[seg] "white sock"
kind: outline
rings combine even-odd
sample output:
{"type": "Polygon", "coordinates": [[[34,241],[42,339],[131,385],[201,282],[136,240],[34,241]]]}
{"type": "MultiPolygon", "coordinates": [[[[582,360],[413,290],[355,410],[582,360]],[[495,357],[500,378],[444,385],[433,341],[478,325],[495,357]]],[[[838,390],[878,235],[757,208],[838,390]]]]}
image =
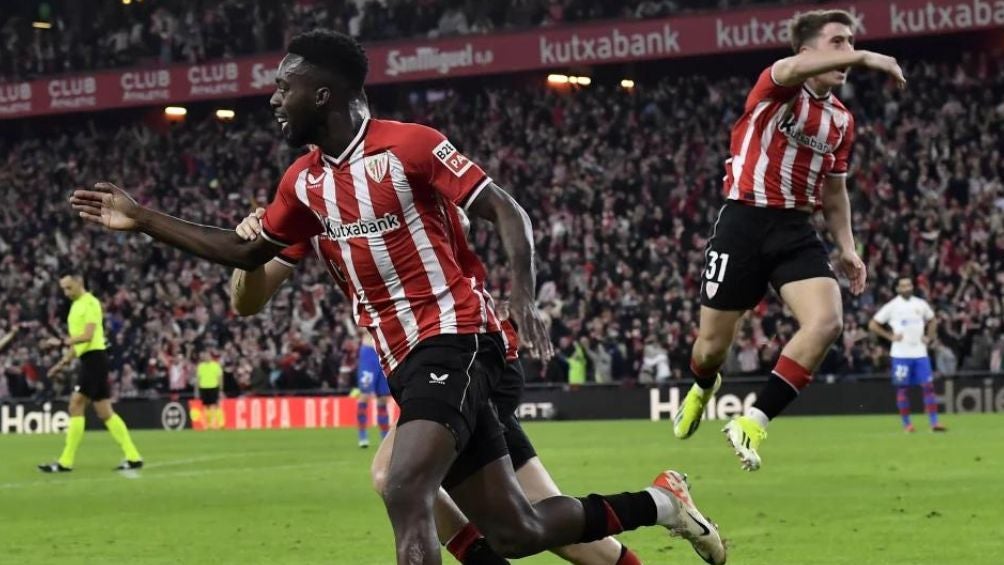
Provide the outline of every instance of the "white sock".
{"type": "Polygon", "coordinates": [[[677,512],[677,500],[672,496],[655,487],[649,487],[644,490],[652,497],[657,509],[657,524],[664,524],[668,523],[670,517],[677,512]]]}
{"type": "Polygon", "coordinates": [[[752,419],[760,425],[764,429],[766,429],[770,421],[766,414],[762,411],[754,407],[750,407],[746,412],[746,416],[752,419]]]}

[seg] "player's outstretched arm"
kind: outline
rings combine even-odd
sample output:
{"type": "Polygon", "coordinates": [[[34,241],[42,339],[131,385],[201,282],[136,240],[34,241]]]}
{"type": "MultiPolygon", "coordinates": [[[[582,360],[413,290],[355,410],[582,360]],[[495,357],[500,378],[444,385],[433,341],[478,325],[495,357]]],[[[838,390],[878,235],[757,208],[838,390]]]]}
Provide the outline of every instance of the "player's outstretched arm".
{"type": "Polygon", "coordinates": [[[864,67],[889,74],[901,88],[907,84],[903,71],[895,58],[866,50],[847,51],[817,50],[805,50],[795,55],[779,60],[773,64],[771,72],[774,81],[783,86],[796,86],[815,76],[831,71],[851,67],[864,67]]]}
{"type": "Polygon", "coordinates": [[[127,193],[111,183],[98,182],[92,190],[77,189],[70,198],[72,208],[85,220],[102,226],[110,230],[143,232],[161,242],[222,265],[248,270],[252,270],[266,263],[280,251],[281,247],[261,238],[251,241],[244,240],[231,230],[191,223],[140,205],[127,193]]]}
{"type": "MultiPolygon", "coordinates": [[[[272,260],[264,265],[250,271],[234,268],[229,287],[231,305],[235,312],[242,316],[256,315],[272,297],[285,280],[292,274],[293,269],[277,260],[272,260]]],[[[250,241],[258,239],[262,229],[260,220],[265,212],[264,208],[258,208],[246,217],[237,227],[235,231],[240,238],[250,241]]]]}
{"type": "Polygon", "coordinates": [[[532,223],[524,209],[504,190],[492,181],[468,207],[469,212],[494,223],[502,241],[513,272],[513,281],[510,297],[510,308],[525,342],[540,359],[547,361],[553,354],[553,347],[546,327],[535,303],[536,280],[532,223]]]}

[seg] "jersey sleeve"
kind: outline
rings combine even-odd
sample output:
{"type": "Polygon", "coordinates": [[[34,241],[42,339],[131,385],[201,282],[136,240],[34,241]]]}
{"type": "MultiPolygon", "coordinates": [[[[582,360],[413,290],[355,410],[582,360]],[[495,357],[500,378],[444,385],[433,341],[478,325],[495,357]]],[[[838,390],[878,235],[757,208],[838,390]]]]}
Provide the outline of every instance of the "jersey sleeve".
{"type": "Polygon", "coordinates": [[[294,166],[288,169],[280,181],[275,197],[266,210],[262,223],[264,238],[275,244],[286,247],[298,242],[305,241],[322,231],[323,227],[318,219],[296,192],[299,178],[305,171],[294,166]]]}
{"type": "Polygon", "coordinates": [[[848,122],[841,142],[834,151],[834,164],[827,176],[846,176],[849,170],[849,163],[855,136],[855,125],[853,116],[850,112],[846,112],[848,122]]]}
{"type": "Polygon", "coordinates": [[[892,310],[891,303],[887,303],[879,309],[873,317],[873,319],[881,324],[888,324],[891,318],[891,312],[892,310]]]}
{"type": "Polygon", "coordinates": [[[746,112],[752,110],[758,103],[764,100],[786,101],[792,98],[799,92],[801,85],[789,86],[785,86],[778,83],[773,76],[773,65],[762,71],[753,87],[749,93],[746,102],[746,112]]]}
{"type": "Polygon", "coordinates": [[[295,268],[306,256],[309,252],[309,240],[303,240],[293,244],[285,248],[277,255],[273,259],[291,268],[295,268]]]}
{"type": "Polygon", "coordinates": [[[406,142],[401,146],[406,172],[420,182],[416,189],[425,184],[458,206],[465,210],[491,181],[483,169],[464,155],[440,132],[428,127],[415,125],[413,130],[408,132],[406,142]]]}
{"type": "Polygon", "coordinates": [[[923,317],[925,321],[929,321],[935,318],[935,314],[929,303],[928,304],[925,300],[924,305],[923,317]]]}
{"type": "Polygon", "coordinates": [[[99,327],[103,322],[102,308],[100,302],[96,297],[93,297],[86,302],[82,318],[85,328],[87,324],[94,324],[99,327]]]}

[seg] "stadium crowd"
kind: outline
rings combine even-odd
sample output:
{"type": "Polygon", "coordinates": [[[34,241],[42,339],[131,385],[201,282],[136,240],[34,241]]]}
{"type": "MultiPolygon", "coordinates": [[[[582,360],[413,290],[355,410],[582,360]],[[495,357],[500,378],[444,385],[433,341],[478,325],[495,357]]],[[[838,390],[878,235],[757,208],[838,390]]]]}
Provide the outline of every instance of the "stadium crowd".
{"type": "MultiPolygon", "coordinates": [[[[70,213],[65,198],[72,187],[106,177],[129,188],[141,201],[193,221],[233,227],[252,207],[267,202],[281,172],[297,153],[279,141],[273,117],[265,111],[227,123],[193,119],[162,132],[138,123],[123,127],[92,125],[57,135],[1,143],[0,189],[0,335],[20,329],[4,353],[0,395],[25,395],[54,386],[45,371],[56,359],[36,346],[42,338],[62,328],[67,305],[56,284],[60,274],[79,270],[104,304],[116,394],[125,397],[188,388],[197,353],[207,347],[221,357],[232,387],[247,392],[312,388],[341,389],[350,386],[355,344],[349,309],[317,262],[308,260],[261,315],[236,319],[227,306],[228,271],[131,234],[109,235],[85,226],[70,213]]],[[[516,196],[533,218],[539,258],[539,300],[561,354],[547,368],[530,370],[531,381],[662,382],[680,377],[693,343],[705,239],[721,202],[720,187],[730,130],[755,72],[740,77],[672,76],[628,90],[602,85],[543,93],[539,84],[507,88],[482,87],[467,93],[415,90],[407,104],[377,115],[434,124],[516,196]]],[[[932,351],[937,372],[1001,370],[1004,338],[1004,60],[980,53],[949,63],[906,63],[912,87],[900,93],[875,74],[856,73],[841,95],[857,117],[857,136],[850,183],[855,230],[871,281],[859,298],[845,293],[845,332],[818,373],[839,378],[886,369],[888,347],[866,332],[867,320],[892,294],[896,276],[914,276],[939,317],[939,338],[932,351]]],[[[795,329],[774,298],[767,299],[745,320],[726,367],[728,374],[764,373],[795,329]]],[[[502,291],[508,282],[503,257],[491,228],[476,222],[471,237],[489,267],[489,287],[502,291]]]]}
{"type": "Polygon", "coordinates": [[[786,4],[792,0],[626,0],[615,2],[600,0],[499,0],[490,2],[464,0],[206,0],[198,2],[170,0],[119,2],[110,0],[33,0],[0,14],[0,79],[25,80],[39,75],[127,66],[195,62],[282,49],[291,36],[303,30],[321,27],[342,31],[367,42],[419,37],[431,38],[565,24],[595,19],[664,17],[675,14],[756,4],[786,4]],[[32,27],[35,21],[52,24],[51,30],[32,27]]]}

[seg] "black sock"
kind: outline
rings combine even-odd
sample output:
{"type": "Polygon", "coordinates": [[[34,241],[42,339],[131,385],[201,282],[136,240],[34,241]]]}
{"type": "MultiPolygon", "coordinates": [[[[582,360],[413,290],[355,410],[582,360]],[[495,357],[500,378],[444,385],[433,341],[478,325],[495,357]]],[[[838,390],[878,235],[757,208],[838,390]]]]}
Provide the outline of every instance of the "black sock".
{"type": "Polygon", "coordinates": [[[773,419],[779,414],[793,401],[797,398],[798,392],[785,380],[772,373],[768,381],[764,386],[758,395],[753,407],[762,411],[769,419],[773,419]]]}
{"type": "Polygon", "coordinates": [[[584,498],[579,498],[584,510],[584,527],[580,543],[595,541],[624,531],[633,530],[643,526],[654,525],[657,517],[656,505],[650,493],[644,492],[624,493],[613,495],[590,495],[584,498]]]}
{"type": "Polygon", "coordinates": [[[464,559],[461,565],[508,565],[509,562],[494,551],[488,543],[486,539],[482,537],[472,543],[468,549],[464,559]]]}
{"type": "Polygon", "coordinates": [[[716,382],[718,373],[717,369],[709,372],[711,373],[709,375],[707,371],[702,371],[695,363],[692,358],[689,367],[689,374],[702,389],[708,390],[712,388],[716,382]]]}

